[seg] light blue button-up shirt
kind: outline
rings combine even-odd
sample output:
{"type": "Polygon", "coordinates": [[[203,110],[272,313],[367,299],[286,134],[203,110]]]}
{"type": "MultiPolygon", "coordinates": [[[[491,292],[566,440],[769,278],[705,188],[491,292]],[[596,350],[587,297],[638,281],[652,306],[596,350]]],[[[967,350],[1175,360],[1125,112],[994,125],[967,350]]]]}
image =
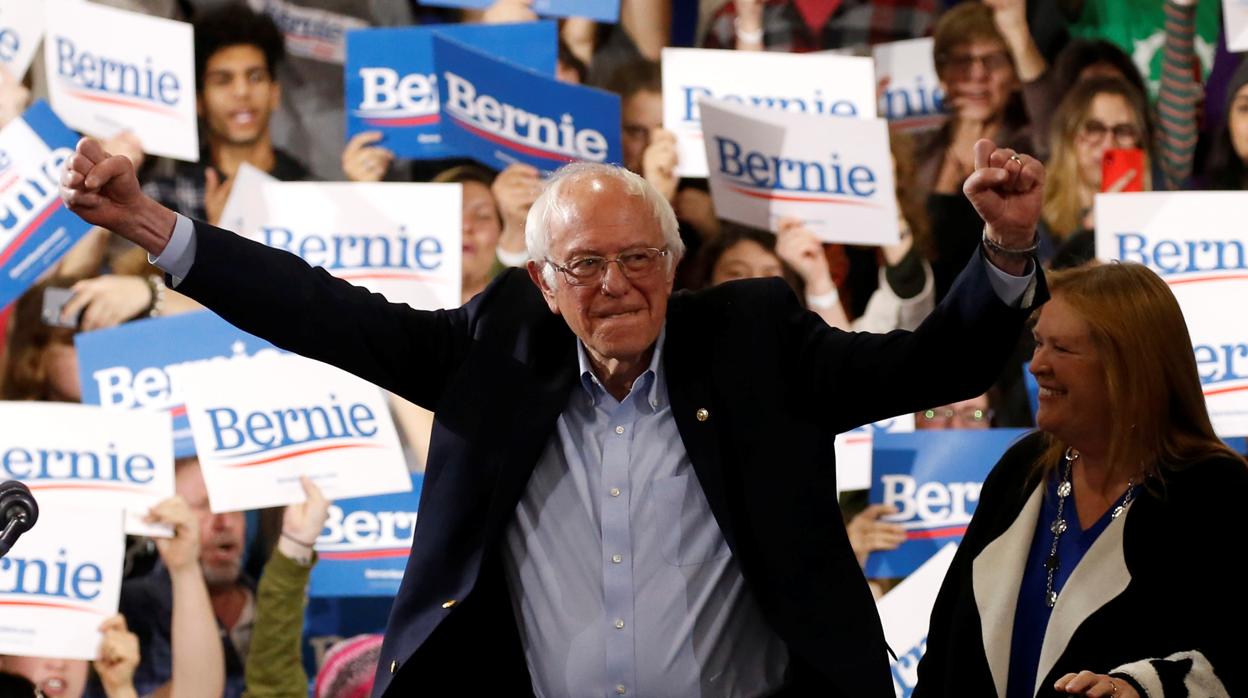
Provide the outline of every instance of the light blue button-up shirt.
{"type": "Polygon", "coordinates": [[[598,696],[759,696],[781,687],[789,658],[784,643],[765,623],[707,503],[672,416],[661,359],[664,335],[660,335],[651,363],[622,401],[616,401],[594,376],[583,346],[577,341],[581,389],[574,389],[556,425],[556,432],[538,462],[506,534],[505,569],[528,665],[537,695],[547,698],[598,696]]]}

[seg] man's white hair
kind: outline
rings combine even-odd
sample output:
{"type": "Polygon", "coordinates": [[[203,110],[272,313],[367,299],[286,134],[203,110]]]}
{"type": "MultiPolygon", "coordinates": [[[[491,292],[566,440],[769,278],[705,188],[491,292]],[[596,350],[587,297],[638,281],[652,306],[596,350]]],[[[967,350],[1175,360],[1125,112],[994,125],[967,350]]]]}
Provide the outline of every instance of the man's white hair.
{"type": "Polygon", "coordinates": [[[525,233],[526,247],[530,259],[543,265],[543,277],[548,285],[555,285],[556,271],[548,262],[551,223],[556,220],[566,221],[572,211],[566,202],[565,192],[570,184],[601,177],[611,178],[619,182],[629,195],[641,197],[648,205],[663,234],[664,243],[670,252],[668,258],[668,272],[684,254],[685,246],[680,237],[675,213],[668,201],[642,177],[622,167],[600,163],[574,162],[559,169],[546,180],[544,190],[531,206],[526,219],[525,233]]]}

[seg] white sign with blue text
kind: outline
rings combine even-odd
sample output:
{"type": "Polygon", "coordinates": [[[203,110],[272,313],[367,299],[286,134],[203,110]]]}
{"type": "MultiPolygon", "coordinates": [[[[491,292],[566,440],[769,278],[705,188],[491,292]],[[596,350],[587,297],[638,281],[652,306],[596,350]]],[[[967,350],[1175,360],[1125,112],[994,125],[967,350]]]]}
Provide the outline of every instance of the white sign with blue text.
{"type": "Polygon", "coordinates": [[[871,58],[828,54],[802,54],[704,49],[664,48],[662,52],[663,126],[675,134],[678,148],[678,173],[686,177],[707,177],[708,168],[699,103],[703,98],[777,111],[813,114],[833,120],[837,117],[872,119],[876,117],[876,87],[873,62],[871,58]]]}
{"type": "Polygon", "coordinates": [[[1139,192],[1097,195],[1095,205],[1097,259],[1141,263],[1154,271],[1169,285],[1181,308],[1190,334],[1199,375],[1214,429],[1221,438],[1248,435],[1248,315],[1240,310],[1248,305],[1248,245],[1240,217],[1248,206],[1248,192],[1139,192]]]}
{"type": "Polygon", "coordinates": [[[878,44],[872,47],[877,79],[885,84],[880,99],[880,114],[894,128],[907,131],[928,129],[939,125],[947,118],[944,109],[944,95],[936,72],[933,55],[934,40],[929,37],[878,44]]]}
{"type": "Polygon", "coordinates": [[[313,597],[354,597],[375,596],[392,597],[397,593],[406,565],[415,529],[423,479],[422,474],[411,474],[412,491],[337,501],[331,505],[325,526],[315,545],[318,557],[309,582],[309,595],[313,597]]]}
{"type": "Polygon", "coordinates": [[[45,504],[41,498],[39,522],[21,537],[0,563],[0,655],[9,655],[91,660],[97,658],[102,637],[98,626],[117,612],[122,578],[125,537],[122,528],[122,516],[119,510],[45,504]]]}
{"type": "Polygon", "coordinates": [[[434,58],[438,69],[442,135],[448,145],[486,165],[500,170],[515,162],[527,163],[543,171],[551,171],[571,161],[619,163],[622,157],[619,96],[596,89],[569,84],[493,57],[440,35],[434,37],[434,58]]]}
{"type": "Polygon", "coordinates": [[[461,276],[462,248],[461,207],[462,185],[454,183],[372,183],[264,182],[237,207],[236,233],[276,248],[290,252],[336,276],[384,295],[387,299],[421,309],[455,308],[461,305],[461,276]]]}
{"type": "Polygon", "coordinates": [[[869,502],[894,506],[899,513],[882,517],[884,521],[900,524],[906,531],[906,541],[894,551],[874,552],[869,556],[865,570],[867,578],[897,578],[907,576],[948,543],[961,541],[977,505],[984,479],[1007,449],[1027,431],[1023,429],[970,429],[966,430],[920,430],[907,434],[878,434],[873,445],[872,478],[869,502]]]}
{"type": "Polygon", "coordinates": [[[0,309],[6,307],[63,257],[91,226],[65,208],[59,196],[59,178],[64,162],[73,152],[77,138],[55,115],[45,102],[41,100],[34,103],[21,117],[10,122],[0,132],[0,309]]]}
{"type": "Polygon", "coordinates": [[[44,29],[44,12],[40,3],[23,0],[0,0],[0,64],[7,68],[13,80],[20,82],[27,70],[34,56],[44,29]]]}
{"type": "Polygon", "coordinates": [[[129,322],[113,328],[77,334],[75,338],[83,403],[125,410],[135,409],[156,410],[166,414],[172,419],[174,454],[177,458],[194,456],[195,449],[180,388],[179,374],[183,368],[205,361],[225,361],[238,357],[282,353],[269,343],[240,330],[209,311],[191,313],[129,322]]]}
{"type": "Polygon", "coordinates": [[[384,394],[379,388],[336,368],[291,353],[221,362],[206,362],[184,369],[179,378],[213,513],[281,506],[305,500],[299,477],[309,476],[330,500],[406,491],[412,486],[384,394]]]}
{"type": "Polygon", "coordinates": [[[26,483],[41,505],[57,508],[106,507],[125,512],[125,531],[130,534],[168,536],[168,528],[143,522],[150,508],[174,494],[173,456],[170,417],[166,413],[145,410],[121,411],[70,403],[0,401],[0,424],[4,425],[0,440],[0,480],[15,479],[26,483]]]}
{"type": "Polygon", "coordinates": [[[880,119],[829,119],[823,116],[726,103],[703,98],[700,103],[711,194],[717,216],[765,230],[775,230],[780,218],[801,218],[815,235],[826,242],[872,245],[895,244],[900,235],[887,123],[880,119]]]}
{"type": "Polygon", "coordinates": [[[880,599],[878,608],[886,640],[897,655],[890,667],[897,698],[909,698],[917,684],[917,667],[925,651],[929,627],[929,619],[941,585],[956,553],[957,544],[949,542],[909,576],[880,599]]]}
{"type": "Polygon", "coordinates": [[[555,21],[509,24],[462,24],[360,29],[348,32],[345,75],[346,111],[346,136],[348,140],[359,133],[377,131],[384,137],[379,143],[401,158],[436,159],[458,155],[441,137],[437,71],[434,64],[433,35],[443,35],[548,76],[554,76],[558,41],[555,21]]]}
{"type": "MultiPolygon", "coordinates": [[[[529,6],[532,11],[544,17],[582,17],[605,23],[614,23],[618,22],[620,0],[530,0],[529,6]]],[[[495,0],[421,0],[421,5],[473,9],[485,9],[494,4],[495,0]]]]}
{"type": "Polygon", "coordinates": [[[50,100],[55,110],[68,125],[91,136],[108,137],[130,130],[138,136],[146,153],[197,162],[199,155],[192,25],[76,0],[46,0],[44,55],[50,100]]]}
{"type": "Polygon", "coordinates": [[[900,433],[907,433],[915,431],[915,419],[912,413],[902,415],[859,427],[837,435],[835,441],[837,488],[839,492],[870,489],[871,484],[871,464],[874,435],[881,432],[900,433]]]}

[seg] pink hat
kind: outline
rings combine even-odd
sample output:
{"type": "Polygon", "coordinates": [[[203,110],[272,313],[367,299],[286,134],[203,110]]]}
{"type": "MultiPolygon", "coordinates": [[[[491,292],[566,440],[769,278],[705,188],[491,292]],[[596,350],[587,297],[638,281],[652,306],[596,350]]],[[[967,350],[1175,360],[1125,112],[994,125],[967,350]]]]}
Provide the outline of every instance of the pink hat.
{"type": "Polygon", "coordinates": [[[325,655],[322,666],[316,678],[313,694],[315,698],[368,698],[372,689],[383,639],[381,635],[366,634],[357,636],[338,642],[325,655]]]}

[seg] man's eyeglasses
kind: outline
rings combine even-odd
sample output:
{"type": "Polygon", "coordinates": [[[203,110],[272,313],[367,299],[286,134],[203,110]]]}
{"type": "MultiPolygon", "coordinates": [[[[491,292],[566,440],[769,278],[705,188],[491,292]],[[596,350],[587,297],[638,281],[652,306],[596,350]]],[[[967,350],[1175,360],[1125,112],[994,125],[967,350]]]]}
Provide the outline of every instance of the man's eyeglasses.
{"type": "Polygon", "coordinates": [[[929,409],[919,415],[924,422],[944,422],[951,421],[956,417],[966,422],[980,423],[990,422],[995,412],[991,409],[985,409],[967,406],[960,408],[945,407],[929,409]]]}
{"type": "Polygon", "coordinates": [[[1093,142],[1100,142],[1107,133],[1111,133],[1115,143],[1123,147],[1134,147],[1138,145],[1140,136],[1139,130],[1133,123],[1120,123],[1110,126],[1096,119],[1088,119],[1081,126],[1079,135],[1085,140],[1093,142]]]}
{"type": "Polygon", "coordinates": [[[631,279],[641,278],[655,271],[661,260],[669,255],[670,251],[666,248],[638,248],[625,251],[613,258],[597,256],[588,256],[573,258],[564,265],[560,265],[549,259],[545,261],[563,274],[570,285],[581,286],[599,283],[604,276],[609,264],[616,263],[625,277],[631,279]]]}

